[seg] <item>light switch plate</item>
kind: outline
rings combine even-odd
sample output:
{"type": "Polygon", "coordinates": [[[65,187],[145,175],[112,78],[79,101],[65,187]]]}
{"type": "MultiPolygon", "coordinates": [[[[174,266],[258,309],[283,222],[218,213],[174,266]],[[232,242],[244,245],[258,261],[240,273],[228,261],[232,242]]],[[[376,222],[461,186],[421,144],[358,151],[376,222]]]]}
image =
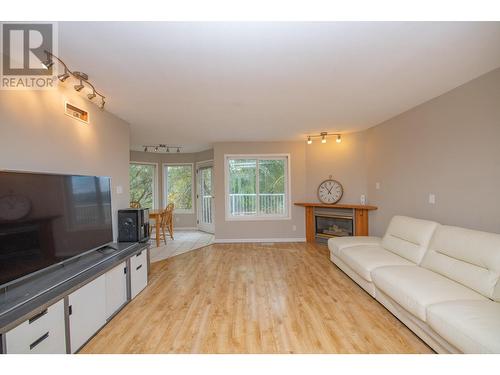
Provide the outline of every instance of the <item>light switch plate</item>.
{"type": "Polygon", "coordinates": [[[380,190],[380,182],[376,182],[375,187],[377,190],[380,190]]]}
{"type": "Polygon", "coordinates": [[[429,195],[429,204],[434,204],[436,203],[436,199],[435,194],[431,193],[429,195]]]}
{"type": "Polygon", "coordinates": [[[123,194],[123,187],[120,185],[119,184],[116,188],[116,193],[119,194],[123,194]]]}

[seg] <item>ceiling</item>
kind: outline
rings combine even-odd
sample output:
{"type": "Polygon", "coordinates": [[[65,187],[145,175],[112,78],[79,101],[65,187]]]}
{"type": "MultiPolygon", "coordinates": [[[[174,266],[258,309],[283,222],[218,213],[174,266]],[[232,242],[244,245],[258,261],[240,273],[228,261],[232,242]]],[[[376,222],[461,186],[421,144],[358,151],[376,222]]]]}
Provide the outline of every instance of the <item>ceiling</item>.
{"type": "Polygon", "coordinates": [[[500,66],[500,22],[343,22],[321,23],[183,23],[161,22],[60,22],[59,27],[59,54],[73,69],[85,71],[107,97],[107,110],[131,123],[131,148],[141,149],[140,145],[164,143],[184,146],[183,153],[208,149],[213,142],[232,141],[250,141],[301,140],[307,134],[327,130],[333,132],[351,132],[371,127],[500,66]]]}

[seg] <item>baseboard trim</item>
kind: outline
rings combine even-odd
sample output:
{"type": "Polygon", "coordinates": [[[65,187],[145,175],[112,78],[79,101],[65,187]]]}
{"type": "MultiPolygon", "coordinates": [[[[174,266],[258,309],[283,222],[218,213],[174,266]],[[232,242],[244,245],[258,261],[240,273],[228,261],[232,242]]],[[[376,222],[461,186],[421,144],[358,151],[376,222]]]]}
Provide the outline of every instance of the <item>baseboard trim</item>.
{"type": "Polygon", "coordinates": [[[198,230],[198,228],[196,227],[176,227],[174,224],[174,230],[187,230],[185,231],[190,230],[198,230]]]}
{"type": "Polygon", "coordinates": [[[295,242],[306,242],[306,238],[299,238],[262,238],[240,239],[242,238],[234,239],[222,239],[216,238],[214,239],[214,243],[261,243],[272,242],[276,243],[295,242]]]}

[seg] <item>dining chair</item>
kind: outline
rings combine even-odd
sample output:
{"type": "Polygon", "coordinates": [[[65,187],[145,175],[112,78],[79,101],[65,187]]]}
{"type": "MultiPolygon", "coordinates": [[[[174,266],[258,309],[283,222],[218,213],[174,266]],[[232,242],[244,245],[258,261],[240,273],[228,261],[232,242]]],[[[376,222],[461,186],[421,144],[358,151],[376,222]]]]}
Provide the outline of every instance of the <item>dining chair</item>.
{"type": "Polygon", "coordinates": [[[165,209],[160,212],[159,216],[160,220],[158,224],[158,228],[156,225],[156,220],[152,220],[150,221],[149,230],[149,234],[152,241],[153,239],[153,229],[155,232],[155,238],[157,232],[161,241],[162,240],[162,238],[166,245],[166,235],[165,231],[167,226],[167,210],[165,209]]]}
{"type": "MultiPolygon", "coordinates": [[[[174,203],[169,203],[166,208],[165,211],[165,220],[164,225],[168,231],[172,240],[174,239],[173,232],[174,234],[173,227],[173,221],[174,203]]],[[[165,229],[164,227],[163,230],[165,229]]]]}
{"type": "Polygon", "coordinates": [[[142,208],[140,202],[135,201],[131,201],[133,202],[130,202],[130,208],[142,208]]]}

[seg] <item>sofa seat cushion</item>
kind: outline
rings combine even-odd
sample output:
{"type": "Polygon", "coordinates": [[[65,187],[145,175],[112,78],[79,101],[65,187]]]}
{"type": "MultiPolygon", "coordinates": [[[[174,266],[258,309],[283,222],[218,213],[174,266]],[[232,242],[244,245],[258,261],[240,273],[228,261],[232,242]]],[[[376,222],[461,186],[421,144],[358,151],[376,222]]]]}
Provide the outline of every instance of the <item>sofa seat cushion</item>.
{"type": "Polygon", "coordinates": [[[361,245],[342,248],[340,251],[339,258],[361,277],[366,280],[372,282],[371,272],[378,267],[398,265],[409,265],[407,266],[415,265],[409,261],[391,252],[384,249],[378,245],[361,245]]]}
{"type": "Polygon", "coordinates": [[[500,304],[492,301],[453,301],[436,304],[429,306],[427,310],[427,322],[433,329],[445,339],[457,348],[465,353],[500,353],[500,304]]]}
{"type": "Polygon", "coordinates": [[[328,241],[328,245],[330,252],[336,256],[339,256],[342,249],[348,247],[363,245],[373,245],[380,244],[382,238],[371,236],[354,236],[352,237],[340,237],[330,238],[328,241]]]}
{"type": "Polygon", "coordinates": [[[416,266],[389,266],[385,267],[376,268],[371,275],[376,288],[382,291],[406,310],[414,315],[423,321],[426,321],[426,310],[428,306],[437,303],[458,300],[487,300],[486,298],[474,291],[445,277],[424,268],[416,266]]]}

